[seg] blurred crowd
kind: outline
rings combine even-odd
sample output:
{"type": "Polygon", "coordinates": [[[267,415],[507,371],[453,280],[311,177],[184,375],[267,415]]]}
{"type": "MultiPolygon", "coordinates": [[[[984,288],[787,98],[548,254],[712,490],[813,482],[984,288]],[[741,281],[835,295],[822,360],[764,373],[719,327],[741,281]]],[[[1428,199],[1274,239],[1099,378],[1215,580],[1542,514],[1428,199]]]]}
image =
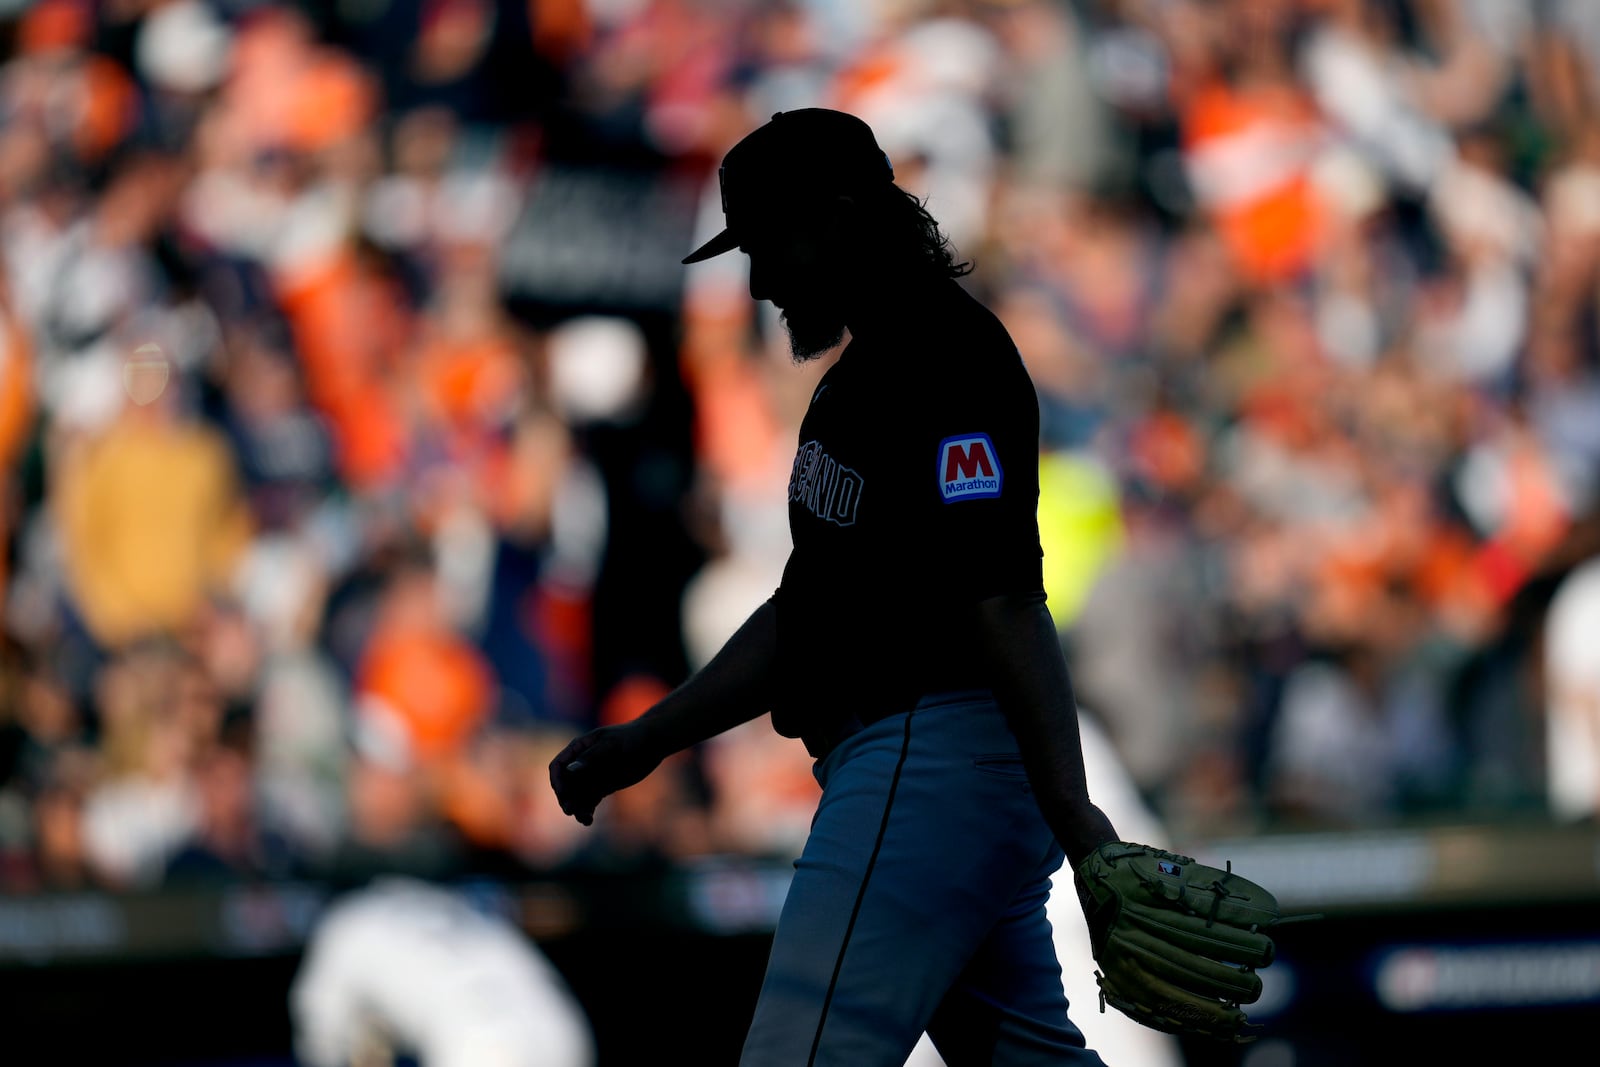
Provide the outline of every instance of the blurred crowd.
{"type": "Polygon", "coordinates": [[[0,886],[9,891],[402,870],[426,874],[635,867],[728,852],[786,855],[803,840],[817,792],[804,751],[756,721],[684,755],[605,805],[593,831],[562,817],[548,791],[546,762],[578,730],[635,716],[704,661],[774,587],[788,549],[784,488],[800,414],[829,358],[795,368],[772,310],[749,301],[741,256],[680,268],[676,259],[721,224],[714,165],[728,146],[776,110],[823,104],[861,115],[975,271],[965,280],[1010,327],[1038,387],[1043,418],[1040,517],[1050,598],[1079,694],[1154,809],[1181,836],[1444,818],[1593,817],[1600,796],[1600,151],[1600,4],[1581,0],[677,0],[0,0],[0,886]]]}

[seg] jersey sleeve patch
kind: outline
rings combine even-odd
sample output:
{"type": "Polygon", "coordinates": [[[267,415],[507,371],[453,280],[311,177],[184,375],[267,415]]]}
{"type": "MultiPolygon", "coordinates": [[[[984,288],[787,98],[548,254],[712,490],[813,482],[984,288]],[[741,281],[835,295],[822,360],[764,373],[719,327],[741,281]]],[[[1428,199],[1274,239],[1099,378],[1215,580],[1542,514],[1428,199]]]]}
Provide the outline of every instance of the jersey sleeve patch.
{"type": "Polygon", "coordinates": [[[938,478],[942,499],[947,503],[965,500],[1000,497],[1002,491],[1003,473],[993,442],[985,432],[946,437],[940,444],[938,452],[938,478]]]}

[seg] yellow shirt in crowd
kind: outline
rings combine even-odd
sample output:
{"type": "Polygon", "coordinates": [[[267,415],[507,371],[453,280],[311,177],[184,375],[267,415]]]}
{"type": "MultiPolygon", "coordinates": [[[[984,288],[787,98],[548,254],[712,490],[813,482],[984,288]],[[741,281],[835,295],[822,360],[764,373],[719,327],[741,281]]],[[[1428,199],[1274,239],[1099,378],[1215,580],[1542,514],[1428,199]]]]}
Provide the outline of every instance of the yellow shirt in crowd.
{"type": "Polygon", "coordinates": [[[251,518],[239,489],[226,439],[207,427],[181,424],[150,410],[131,410],[101,437],[83,444],[65,461],[55,488],[69,590],[93,637],[110,648],[153,633],[175,633],[191,621],[209,591],[223,584],[251,533],[251,518]]]}

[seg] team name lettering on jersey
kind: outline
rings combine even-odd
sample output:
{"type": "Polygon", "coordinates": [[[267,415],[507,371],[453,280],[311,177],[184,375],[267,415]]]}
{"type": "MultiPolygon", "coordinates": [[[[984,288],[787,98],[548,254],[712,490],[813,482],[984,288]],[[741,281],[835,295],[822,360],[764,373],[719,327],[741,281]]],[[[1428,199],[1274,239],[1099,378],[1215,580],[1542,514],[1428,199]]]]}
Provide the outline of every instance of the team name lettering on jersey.
{"type": "Polygon", "coordinates": [[[987,434],[978,433],[945,438],[939,446],[938,476],[942,497],[946,503],[970,499],[995,498],[1001,495],[1003,474],[993,443],[987,434]]]}
{"type": "Polygon", "coordinates": [[[861,476],[854,470],[838,463],[824,452],[818,442],[813,440],[802,445],[796,456],[789,485],[789,501],[802,504],[818,517],[841,526],[849,526],[855,523],[863,482],[861,476]]]}

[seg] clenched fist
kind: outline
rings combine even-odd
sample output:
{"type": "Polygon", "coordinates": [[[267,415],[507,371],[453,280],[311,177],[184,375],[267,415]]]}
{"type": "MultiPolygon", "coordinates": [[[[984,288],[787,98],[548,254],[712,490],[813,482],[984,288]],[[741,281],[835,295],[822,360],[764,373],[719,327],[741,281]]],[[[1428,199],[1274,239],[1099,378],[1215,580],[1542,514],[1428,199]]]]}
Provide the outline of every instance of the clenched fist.
{"type": "Polygon", "coordinates": [[[665,755],[654,744],[648,727],[635,722],[596,729],[575,739],[552,760],[549,767],[551,784],[562,810],[586,826],[592,825],[595,808],[605,796],[642,781],[661,763],[665,755]]]}

